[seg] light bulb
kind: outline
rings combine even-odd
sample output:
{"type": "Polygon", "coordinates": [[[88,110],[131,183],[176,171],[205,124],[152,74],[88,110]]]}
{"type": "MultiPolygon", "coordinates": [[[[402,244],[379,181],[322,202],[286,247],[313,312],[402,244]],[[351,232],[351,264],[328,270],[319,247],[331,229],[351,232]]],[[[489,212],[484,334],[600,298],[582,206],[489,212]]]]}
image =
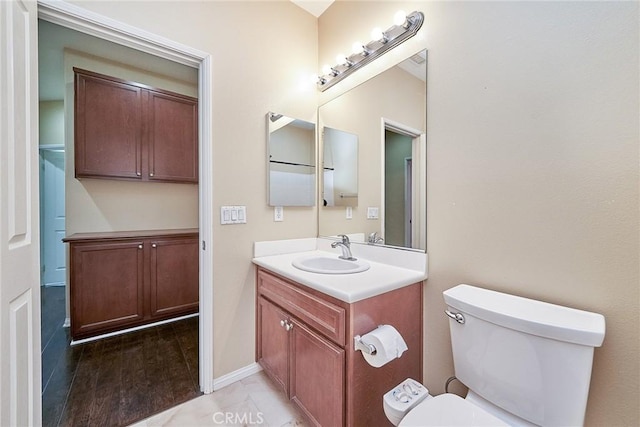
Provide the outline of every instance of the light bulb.
{"type": "Polygon", "coordinates": [[[402,10],[400,10],[396,12],[394,16],[394,24],[398,26],[404,25],[406,21],[406,13],[402,10]]]}
{"type": "Polygon", "coordinates": [[[342,65],[346,64],[347,63],[347,59],[345,55],[341,53],[336,56],[336,60],[337,64],[342,65]]]}
{"type": "Polygon", "coordinates": [[[326,75],[331,74],[332,70],[330,66],[331,65],[326,64],[322,67],[322,71],[323,75],[326,75]]]}
{"type": "Polygon", "coordinates": [[[361,54],[364,52],[364,48],[363,44],[358,41],[352,44],[352,52],[355,54],[361,54]]]}
{"type": "Polygon", "coordinates": [[[382,40],[384,36],[384,35],[382,31],[379,27],[375,27],[371,32],[371,38],[374,40],[382,40]]]}

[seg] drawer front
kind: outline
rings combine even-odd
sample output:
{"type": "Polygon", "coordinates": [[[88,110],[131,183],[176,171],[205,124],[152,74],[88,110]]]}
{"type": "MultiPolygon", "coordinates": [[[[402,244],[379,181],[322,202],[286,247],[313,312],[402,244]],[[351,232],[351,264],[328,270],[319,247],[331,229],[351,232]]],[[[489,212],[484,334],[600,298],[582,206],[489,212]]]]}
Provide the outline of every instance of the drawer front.
{"type": "Polygon", "coordinates": [[[344,309],[326,301],[303,290],[289,282],[274,276],[259,268],[258,273],[258,293],[269,299],[297,318],[339,345],[345,347],[345,321],[346,315],[344,309]]]}

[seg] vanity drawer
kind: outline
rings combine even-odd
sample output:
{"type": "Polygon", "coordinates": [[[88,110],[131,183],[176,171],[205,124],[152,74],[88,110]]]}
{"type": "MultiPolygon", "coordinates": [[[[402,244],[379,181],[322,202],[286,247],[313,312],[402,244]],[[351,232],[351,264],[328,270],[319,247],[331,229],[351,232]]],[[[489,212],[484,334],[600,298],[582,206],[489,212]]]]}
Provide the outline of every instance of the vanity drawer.
{"type": "Polygon", "coordinates": [[[341,346],[345,346],[345,309],[322,299],[303,290],[289,282],[270,274],[262,269],[258,269],[258,293],[264,296],[285,310],[325,336],[341,346]]]}

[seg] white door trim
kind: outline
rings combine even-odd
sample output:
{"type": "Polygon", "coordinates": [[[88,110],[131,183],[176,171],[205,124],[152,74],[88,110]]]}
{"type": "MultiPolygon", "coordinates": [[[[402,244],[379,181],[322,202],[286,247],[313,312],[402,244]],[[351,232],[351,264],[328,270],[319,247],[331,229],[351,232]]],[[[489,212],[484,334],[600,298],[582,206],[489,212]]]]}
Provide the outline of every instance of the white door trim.
{"type": "Polygon", "coordinates": [[[213,175],[212,156],[212,59],[210,54],[173,41],[168,39],[62,1],[54,0],[38,0],[38,18],[66,27],[163,58],[199,69],[199,228],[201,244],[200,257],[200,278],[199,363],[200,388],[205,393],[211,393],[213,389],[213,270],[212,196],[212,179],[213,175]]]}

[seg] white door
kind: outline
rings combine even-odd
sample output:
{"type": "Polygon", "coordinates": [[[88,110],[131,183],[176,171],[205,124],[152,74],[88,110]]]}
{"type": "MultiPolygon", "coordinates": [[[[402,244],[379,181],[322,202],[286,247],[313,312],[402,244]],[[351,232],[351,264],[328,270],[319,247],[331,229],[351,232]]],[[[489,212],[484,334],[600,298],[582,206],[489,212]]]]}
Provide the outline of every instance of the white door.
{"type": "Polygon", "coordinates": [[[0,426],[28,426],[41,424],[40,320],[39,233],[38,166],[37,139],[38,135],[37,22],[37,5],[34,0],[0,1],[0,426]]]}
{"type": "Polygon", "coordinates": [[[41,171],[42,175],[41,199],[42,255],[41,263],[42,275],[42,284],[46,286],[64,286],[66,279],[66,249],[62,240],[65,236],[65,189],[64,150],[41,149],[42,167],[41,171]]]}

